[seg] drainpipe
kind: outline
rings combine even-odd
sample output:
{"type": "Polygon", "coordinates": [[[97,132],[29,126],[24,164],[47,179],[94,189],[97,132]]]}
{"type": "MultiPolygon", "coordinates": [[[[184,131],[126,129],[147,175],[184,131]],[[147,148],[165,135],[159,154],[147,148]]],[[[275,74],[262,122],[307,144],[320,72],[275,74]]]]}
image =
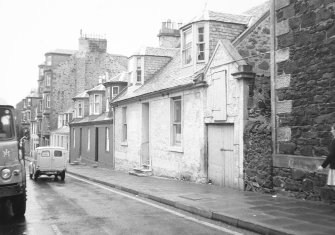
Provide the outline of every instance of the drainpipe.
{"type": "Polygon", "coordinates": [[[275,9],[275,0],[271,0],[270,13],[270,24],[271,30],[270,28],[271,52],[270,56],[271,64],[271,116],[272,136],[272,144],[273,154],[277,154],[276,142],[277,144],[276,135],[277,137],[276,132],[277,131],[276,124],[276,98],[275,85],[275,81],[276,71],[277,71],[275,58],[276,38],[276,32],[275,34],[276,28],[276,22],[275,18],[276,14],[275,9]]]}
{"type": "Polygon", "coordinates": [[[113,117],[112,124],[113,135],[112,136],[112,149],[113,165],[113,169],[115,169],[115,142],[116,144],[115,137],[115,108],[116,107],[112,106],[113,117]]]}

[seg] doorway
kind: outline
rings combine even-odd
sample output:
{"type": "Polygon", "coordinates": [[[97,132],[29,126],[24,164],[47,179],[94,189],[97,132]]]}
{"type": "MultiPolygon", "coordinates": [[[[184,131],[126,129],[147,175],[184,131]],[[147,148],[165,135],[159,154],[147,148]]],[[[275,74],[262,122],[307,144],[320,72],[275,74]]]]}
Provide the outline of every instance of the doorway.
{"type": "Polygon", "coordinates": [[[98,139],[99,135],[99,129],[100,128],[96,127],[95,136],[95,161],[98,162],[99,146],[99,137],[98,139]]]}
{"type": "Polygon", "coordinates": [[[151,164],[150,156],[149,151],[149,142],[150,122],[149,103],[142,103],[142,133],[141,152],[141,165],[144,166],[150,166],[151,164]]]}

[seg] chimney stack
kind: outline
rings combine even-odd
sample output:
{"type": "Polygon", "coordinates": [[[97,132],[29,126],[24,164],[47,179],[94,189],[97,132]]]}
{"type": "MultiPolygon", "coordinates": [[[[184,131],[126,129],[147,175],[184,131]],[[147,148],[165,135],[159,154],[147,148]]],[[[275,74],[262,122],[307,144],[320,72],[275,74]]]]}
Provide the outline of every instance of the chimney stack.
{"type": "Polygon", "coordinates": [[[176,24],[178,23],[172,22],[169,18],[166,22],[162,22],[162,27],[158,35],[159,39],[159,46],[165,48],[179,48],[180,46],[180,35],[179,28],[181,25],[181,23],[176,24]]]}

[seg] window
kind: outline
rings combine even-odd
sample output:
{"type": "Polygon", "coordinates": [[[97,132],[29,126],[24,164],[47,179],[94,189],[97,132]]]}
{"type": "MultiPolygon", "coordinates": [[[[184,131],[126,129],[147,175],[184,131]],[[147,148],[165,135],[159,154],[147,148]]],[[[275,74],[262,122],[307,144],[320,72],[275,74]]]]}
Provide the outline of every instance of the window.
{"type": "Polygon", "coordinates": [[[51,74],[47,74],[46,77],[45,84],[46,86],[50,86],[51,84],[51,74]]]}
{"type": "Polygon", "coordinates": [[[50,157],[50,152],[48,151],[42,151],[41,156],[44,157],[50,157]]]}
{"type": "Polygon", "coordinates": [[[94,97],[94,114],[99,114],[100,110],[100,95],[95,94],[94,97]]]}
{"type": "Polygon", "coordinates": [[[52,64],[52,57],[51,56],[47,56],[46,59],[46,65],[51,66],[52,64]]]}
{"type": "Polygon", "coordinates": [[[62,157],[62,151],[58,150],[55,150],[54,152],[54,156],[57,157],[62,157]]]}
{"type": "Polygon", "coordinates": [[[123,107],[122,110],[122,140],[123,142],[127,141],[127,107],[123,107]]]}
{"type": "Polygon", "coordinates": [[[42,76],[43,76],[44,72],[44,70],[45,69],[41,68],[39,70],[39,75],[42,76]]]}
{"type": "Polygon", "coordinates": [[[183,65],[186,65],[191,63],[192,61],[192,28],[187,28],[183,33],[182,53],[182,59],[183,65]]]}
{"type": "Polygon", "coordinates": [[[0,141],[7,140],[14,138],[14,131],[15,125],[14,127],[12,112],[11,110],[6,108],[0,107],[0,141]]]}
{"type": "Polygon", "coordinates": [[[205,48],[204,31],[204,26],[199,26],[198,29],[198,34],[197,51],[197,60],[200,61],[204,61],[205,59],[205,48]]]}
{"type": "Polygon", "coordinates": [[[83,102],[82,101],[78,101],[78,107],[77,105],[78,112],[77,110],[78,116],[79,117],[83,117],[83,102]]]}
{"type": "Polygon", "coordinates": [[[23,100],[23,107],[26,108],[27,108],[27,101],[25,100],[23,100]]]}
{"type": "Polygon", "coordinates": [[[112,98],[113,98],[117,95],[119,94],[119,87],[117,86],[113,86],[112,89],[112,98]]]}
{"type": "Polygon", "coordinates": [[[181,125],[182,117],[182,102],[181,97],[176,97],[172,99],[172,124],[171,122],[172,128],[172,145],[177,146],[181,146],[182,136],[182,123],[181,125]]]}
{"type": "Polygon", "coordinates": [[[43,101],[41,99],[39,102],[39,111],[42,111],[43,107],[43,101]]]}
{"type": "Polygon", "coordinates": [[[58,128],[62,127],[63,125],[63,116],[61,113],[58,118],[58,128]]]}
{"type": "Polygon", "coordinates": [[[73,147],[75,147],[75,146],[76,134],[75,136],[76,133],[74,128],[73,130],[73,147]]]}
{"type": "Polygon", "coordinates": [[[141,64],[142,60],[141,57],[137,57],[137,61],[136,76],[136,82],[140,83],[142,80],[141,64]]]}
{"type": "Polygon", "coordinates": [[[31,119],[31,112],[29,111],[27,111],[27,121],[30,121],[31,119]]]}
{"type": "Polygon", "coordinates": [[[106,112],[109,112],[109,103],[111,95],[110,94],[111,88],[107,88],[106,91],[106,112]]]}
{"type": "Polygon", "coordinates": [[[31,98],[28,98],[28,107],[32,105],[32,101],[31,98]]]}
{"type": "Polygon", "coordinates": [[[88,128],[88,132],[87,139],[88,137],[87,142],[87,150],[90,151],[90,128],[88,128]]]}
{"type": "Polygon", "coordinates": [[[109,144],[110,142],[109,133],[109,129],[107,126],[105,129],[106,139],[105,137],[106,143],[105,142],[106,150],[107,151],[109,151],[109,146],[110,148],[109,144]]]}
{"type": "Polygon", "coordinates": [[[50,94],[47,94],[46,97],[46,108],[50,108],[50,94]]]}

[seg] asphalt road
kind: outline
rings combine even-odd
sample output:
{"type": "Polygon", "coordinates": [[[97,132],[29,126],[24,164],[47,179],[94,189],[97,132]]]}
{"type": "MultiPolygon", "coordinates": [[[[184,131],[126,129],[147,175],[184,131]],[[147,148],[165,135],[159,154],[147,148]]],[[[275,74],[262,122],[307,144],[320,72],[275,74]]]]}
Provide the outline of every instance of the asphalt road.
{"type": "Polygon", "coordinates": [[[79,234],[167,234],[240,234],[255,234],[250,232],[217,222],[205,219],[161,204],[94,183],[74,177],[72,177],[68,174],[64,182],[59,180],[55,181],[53,177],[42,177],[35,181],[27,178],[28,190],[27,212],[24,219],[16,219],[11,215],[10,205],[1,207],[0,216],[0,234],[11,234],[16,235],[27,234],[31,235],[40,234],[46,235],[79,234]]]}

